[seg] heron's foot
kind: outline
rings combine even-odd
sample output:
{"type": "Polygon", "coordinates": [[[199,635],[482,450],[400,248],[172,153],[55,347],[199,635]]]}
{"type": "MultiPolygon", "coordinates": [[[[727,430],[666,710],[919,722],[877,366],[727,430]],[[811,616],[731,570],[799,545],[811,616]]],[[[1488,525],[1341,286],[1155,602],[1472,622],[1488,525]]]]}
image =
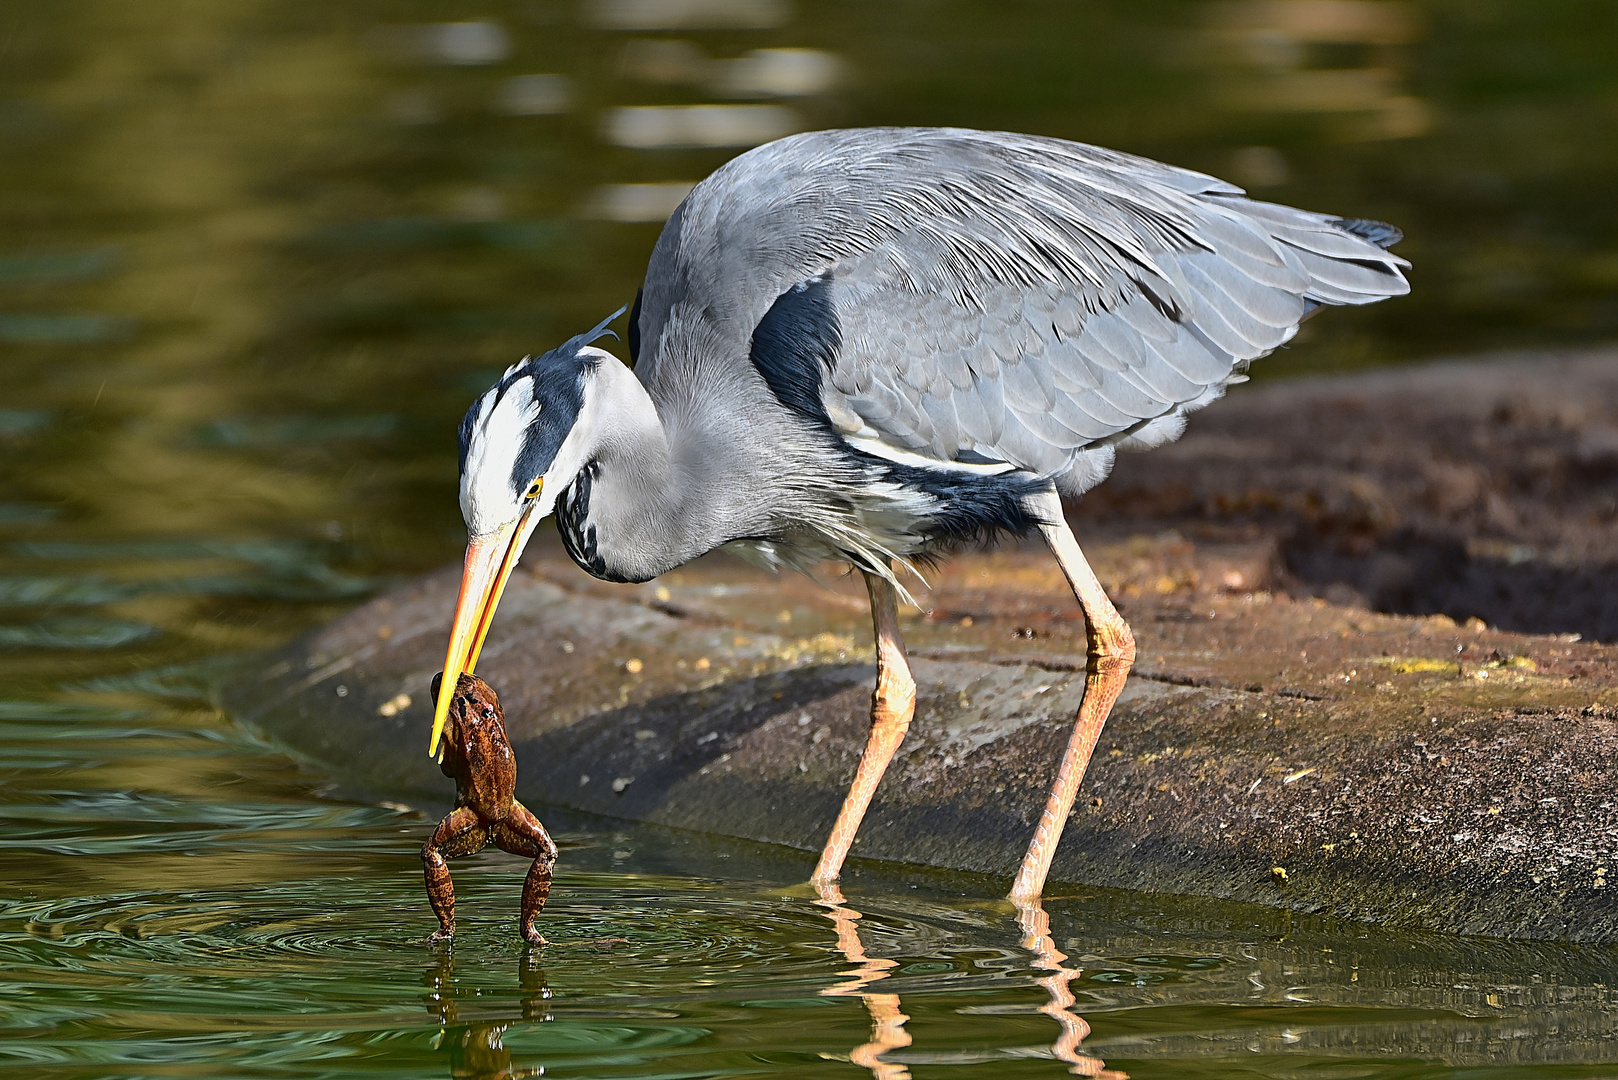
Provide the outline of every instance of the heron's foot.
{"type": "Polygon", "coordinates": [[[822,906],[842,905],[846,902],[837,878],[811,880],[810,885],[814,889],[816,902],[822,906]]]}
{"type": "Polygon", "coordinates": [[[453,924],[449,924],[432,933],[426,940],[427,945],[449,944],[452,940],[455,932],[455,928],[453,924]]]}
{"type": "Polygon", "coordinates": [[[812,880],[807,879],[795,884],[781,888],[778,892],[772,893],[786,899],[801,899],[814,900],[820,896],[825,886],[812,880]]]}

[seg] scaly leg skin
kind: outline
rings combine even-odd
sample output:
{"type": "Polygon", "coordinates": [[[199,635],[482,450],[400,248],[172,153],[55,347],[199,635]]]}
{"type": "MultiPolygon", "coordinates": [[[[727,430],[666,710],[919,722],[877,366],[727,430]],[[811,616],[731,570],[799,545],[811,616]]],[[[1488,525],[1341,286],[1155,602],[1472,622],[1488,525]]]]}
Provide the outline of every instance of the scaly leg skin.
{"type": "Polygon", "coordinates": [[[520,925],[524,939],[532,946],[543,946],[547,942],[534,924],[547,902],[552,882],[552,870],[557,857],[557,848],[538,819],[519,802],[513,800],[512,808],[506,819],[496,825],[493,831],[494,842],[503,851],[535,859],[524,882],[521,906],[520,925]]]}
{"type": "Polygon", "coordinates": [[[1064,826],[1089,761],[1112,706],[1122,690],[1135,657],[1133,633],[1112,604],[1083,555],[1063,515],[1059,496],[1053,491],[1028,499],[1029,508],[1045,523],[1039,527],[1084,610],[1088,643],[1086,684],[1076,723],[1040,820],[1012,886],[1010,898],[1015,901],[1030,901],[1040,897],[1064,826]]]}
{"type": "Polygon", "coordinates": [[[873,696],[871,732],[852,785],[832,829],[812,879],[816,884],[835,881],[883,774],[906,733],[914,712],[917,689],[908,665],[898,621],[897,595],[891,583],[877,574],[863,572],[870,597],[876,643],[877,681],[873,696]]]}
{"type": "Polygon", "coordinates": [[[446,859],[476,852],[487,843],[488,832],[475,812],[469,806],[457,808],[443,819],[423,847],[421,855],[424,866],[426,888],[431,906],[441,927],[428,938],[429,944],[451,941],[455,931],[454,895],[453,886],[446,859]]]}

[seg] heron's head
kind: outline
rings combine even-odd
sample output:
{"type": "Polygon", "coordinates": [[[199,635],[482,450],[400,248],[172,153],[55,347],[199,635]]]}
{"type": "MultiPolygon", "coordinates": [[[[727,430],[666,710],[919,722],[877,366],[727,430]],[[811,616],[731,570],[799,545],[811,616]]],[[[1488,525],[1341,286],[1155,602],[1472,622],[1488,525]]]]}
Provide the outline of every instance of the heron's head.
{"type": "MultiPolygon", "coordinates": [[[[470,407],[460,427],[460,501],[469,536],[461,586],[442,678],[454,685],[460,674],[473,672],[500,597],[535,527],[553,511],[557,498],[583,467],[588,449],[580,421],[589,381],[597,364],[613,357],[589,344],[608,332],[606,327],[622,310],[598,327],[537,358],[528,358],[511,368],[470,407]]],[[[436,754],[452,695],[444,695],[437,701],[429,754],[436,754]]]]}

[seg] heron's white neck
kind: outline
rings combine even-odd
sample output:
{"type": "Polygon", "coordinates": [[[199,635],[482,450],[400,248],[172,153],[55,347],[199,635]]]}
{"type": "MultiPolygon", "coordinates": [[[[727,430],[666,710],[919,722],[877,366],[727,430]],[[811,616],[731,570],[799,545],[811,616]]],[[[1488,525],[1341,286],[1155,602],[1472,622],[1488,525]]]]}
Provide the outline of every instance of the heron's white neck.
{"type": "Polygon", "coordinates": [[[735,483],[719,446],[677,425],[668,426],[640,380],[619,361],[605,352],[585,388],[584,403],[568,447],[557,457],[567,474],[556,478],[569,489],[559,495],[555,512],[571,553],[593,573],[616,580],[643,581],[674,568],[734,538],[713,512],[714,485],[735,483]]]}
{"type": "Polygon", "coordinates": [[[784,409],[758,407],[766,390],[718,375],[693,382],[702,388],[701,401],[653,399],[634,373],[605,352],[585,386],[583,408],[544,486],[560,493],[554,511],[571,555],[590,572],[610,580],[646,581],[720,546],[736,542],[737,553],[769,566],[811,567],[820,560],[858,557],[860,564],[880,568],[926,547],[925,524],[937,509],[936,497],[904,488],[877,470],[840,454],[805,423],[793,423],[784,409]]]}

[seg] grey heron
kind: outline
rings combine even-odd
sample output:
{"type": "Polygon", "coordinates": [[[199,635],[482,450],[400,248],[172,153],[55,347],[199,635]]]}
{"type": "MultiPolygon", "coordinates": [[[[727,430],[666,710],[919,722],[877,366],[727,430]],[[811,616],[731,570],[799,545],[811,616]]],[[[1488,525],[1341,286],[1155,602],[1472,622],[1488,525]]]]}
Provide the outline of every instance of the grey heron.
{"type": "MultiPolygon", "coordinates": [[[[632,368],[595,345],[608,323],[511,368],[471,406],[460,428],[460,501],[470,537],[443,678],[472,670],[507,579],[538,522],[554,513],[567,551],[586,572],[610,581],[643,582],[723,545],[767,566],[806,569],[830,558],[858,568],[869,591],[878,666],[868,742],[813,877],[835,881],[879,781],[912,719],[916,692],[898,625],[899,567],[988,535],[1040,532],[1070,583],[1087,620],[1087,678],[1080,711],[1011,895],[1038,897],[1092,750],[1134,659],[1134,638],[1087,563],[1062,513],[1061,497],[1078,496],[1107,477],[1118,451],[1153,448],[1178,437],[1189,413],[1213,401],[1320,306],[1368,303],[1408,292],[1395,227],[1255,201],[1227,182],[1139,157],[1053,138],[958,129],[883,129],[820,131],[782,139],[736,157],[694,188],[660,234],[627,326],[632,368]]],[[[439,701],[430,747],[441,733],[447,696],[439,701]]]]}

